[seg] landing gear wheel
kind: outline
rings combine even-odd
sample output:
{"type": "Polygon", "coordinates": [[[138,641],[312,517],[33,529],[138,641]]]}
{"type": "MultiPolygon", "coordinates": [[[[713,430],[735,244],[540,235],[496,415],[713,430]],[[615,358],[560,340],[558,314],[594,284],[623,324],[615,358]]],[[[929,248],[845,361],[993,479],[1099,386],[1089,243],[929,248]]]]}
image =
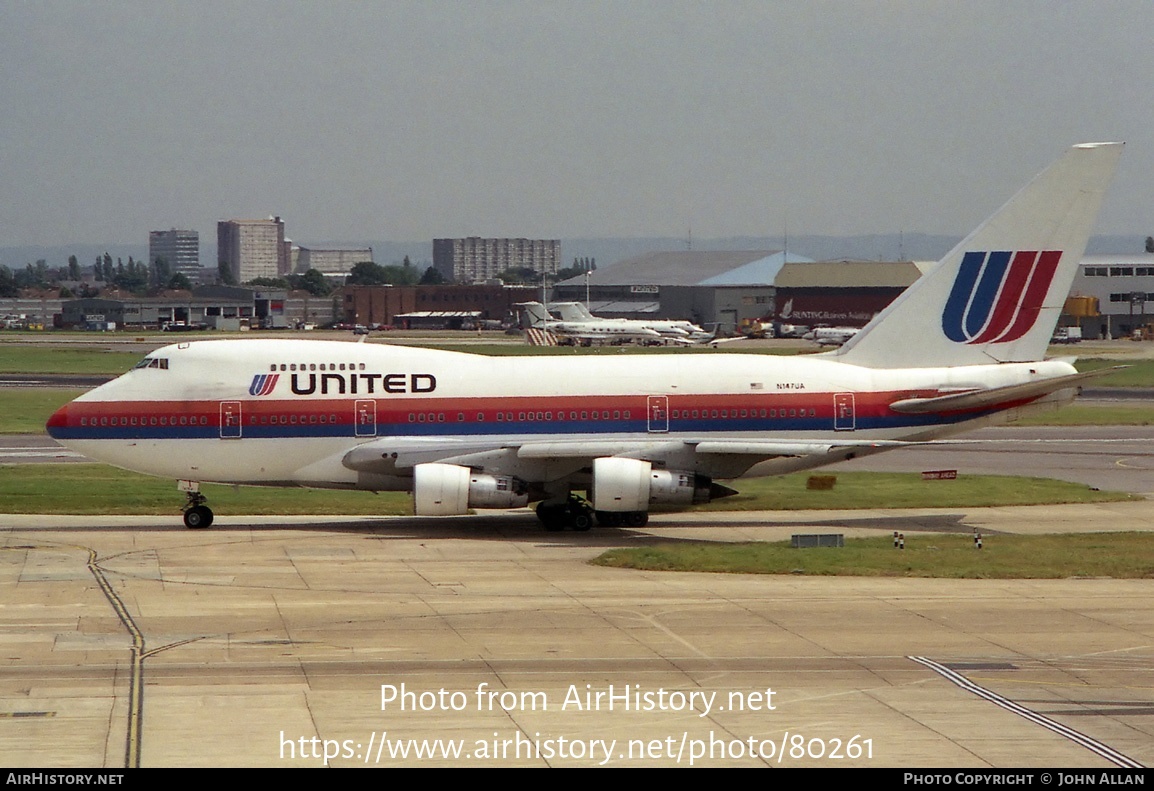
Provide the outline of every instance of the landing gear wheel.
{"type": "Polygon", "coordinates": [[[555,504],[547,504],[541,501],[536,508],[536,515],[543,525],[546,531],[553,532],[562,531],[565,527],[565,510],[563,505],[555,504]]]}
{"type": "Polygon", "coordinates": [[[595,515],[598,525],[606,527],[618,527],[622,525],[624,521],[624,514],[619,512],[595,511],[595,515]]]}
{"type": "Polygon", "coordinates": [[[184,514],[183,520],[186,527],[190,529],[203,529],[208,527],[212,524],[214,516],[212,511],[206,504],[206,497],[197,490],[187,490],[187,500],[183,510],[184,514]]]}
{"type": "Polygon", "coordinates": [[[203,529],[208,527],[212,524],[214,516],[212,510],[206,506],[202,505],[198,505],[192,507],[185,511],[184,516],[184,523],[187,528],[192,529],[203,529]]]}
{"type": "Polygon", "coordinates": [[[590,530],[594,523],[594,513],[590,506],[581,498],[575,495],[570,495],[565,503],[551,502],[540,502],[535,510],[546,531],[555,532],[570,528],[576,531],[582,532],[590,530]]]}
{"type": "Polygon", "coordinates": [[[628,512],[624,514],[624,524],[631,527],[642,527],[646,525],[649,517],[648,512],[628,512]]]}

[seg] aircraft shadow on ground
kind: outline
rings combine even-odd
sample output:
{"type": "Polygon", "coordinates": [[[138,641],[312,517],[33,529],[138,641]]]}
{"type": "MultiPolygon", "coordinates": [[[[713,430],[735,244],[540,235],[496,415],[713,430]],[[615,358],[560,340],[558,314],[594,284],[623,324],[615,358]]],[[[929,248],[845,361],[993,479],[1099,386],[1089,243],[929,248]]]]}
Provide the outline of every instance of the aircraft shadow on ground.
{"type": "MultiPolygon", "coordinates": [[[[190,531],[183,527],[178,517],[157,517],[155,524],[83,525],[83,517],[73,517],[75,524],[31,527],[12,526],[7,531],[18,534],[69,534],[81,531],[92,533],[118,532],[159,533],[183,532],[191,536],[227,535],[231,531],[325,533],[353,534],[375,540],[451,540],[456,539],[505,541],[531,539],[538,543],[562,546],[619,546],[624,542],[636,545],[660,542],[699,542],[699,537],[669,535],[666,530],[705,528],[788,528],[800,533],[812,533],[816,530],[856,529],[876,530],[880,533],[911,532],[970,533],[973,527],[965,523],[965,514],[923,514],[847,517],[819,520],[777,520],[767,523],[733,521],[732,516],[721,522],[705,518],[691,523],[663,524],[660,515],[653,515],[650,526],[663,531],[663,535],[653,535],[644,529],[596,527],[587,532],[561,531],[544,531],[534,514],[505,514],[450,517],[387,517],[349,521],[293,521],[281,524],[239,516],[220,516],[213,527],[203,531],[190,531]]],[[[983,527],[983,533],[992,534],[996,532],[983,527]]]]}

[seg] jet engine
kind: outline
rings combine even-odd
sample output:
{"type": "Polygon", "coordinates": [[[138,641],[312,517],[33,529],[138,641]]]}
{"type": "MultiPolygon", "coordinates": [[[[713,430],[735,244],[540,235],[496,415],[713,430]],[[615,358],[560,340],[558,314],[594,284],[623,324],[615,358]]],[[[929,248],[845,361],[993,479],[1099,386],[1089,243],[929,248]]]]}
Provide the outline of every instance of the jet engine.
{"type": "Polygon", "coordinates": [[[458,515],[467,513],[469,508],[515,508],[528,505],[528,488],[520,481],[512,477],[475,473],[470,468],[457,465],[434,463],[427,463],[414,466],[414,492],[415,514],[425,516],[458,515]]]}
{"type": "Polygon", "coordinates": [[[708,502],[737,492],[713,483],[709,478],[687,471],[653,469],[650,462],[636,459],[615,457],[602,457],[594,460],[591,494],[593,508],[598,511],[617,512],[645,512],[654,504],[686,505],[708,502]]]}

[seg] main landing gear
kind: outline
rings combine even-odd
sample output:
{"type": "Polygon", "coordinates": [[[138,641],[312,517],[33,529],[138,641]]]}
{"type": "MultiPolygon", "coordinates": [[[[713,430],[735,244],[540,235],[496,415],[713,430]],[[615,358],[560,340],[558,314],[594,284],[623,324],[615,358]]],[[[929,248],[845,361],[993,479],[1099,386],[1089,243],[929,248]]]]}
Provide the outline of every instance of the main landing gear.
{"type": "Polygon", "coordinates": [[[587,501],[575,494],[570,493],[564,503],[542,501],[536,508],[537,515],[547,531],[561,531],[567,528],[580,532],[588,531],[594,525],[594,519],[599,526],[616,527],[622,526],[639,527],[648,523],[648,512],[620,512],[594,511],[587,501]]]}
{"type": "Polygon", "coordinates": [[[188,491],[186,503],[183,510],[184,514],[183,518],[185,526],[190,529],[202,529],[207,528],[212,524],[214,517],[212,510],[205,503],[207,498],[198,491],[188,491]]]}
{"type": "Polygon", "coordinates": [[[582,498],[574,494],[569,494],[565,502],[561,503],[552,503],[546,500],[539,503],[536,509],[536,514],[548,532],[559,531],[569,528],[581,532],[588,531],[593,525],[593,510],[582,498]]]}
{"type": "Polygon", "coordinates": [[[598,524],[601,526],[612,527],[641,527],[646,525],[648,521],[648,512],[618,512],[596,511],[594,513],[598,524]]]}

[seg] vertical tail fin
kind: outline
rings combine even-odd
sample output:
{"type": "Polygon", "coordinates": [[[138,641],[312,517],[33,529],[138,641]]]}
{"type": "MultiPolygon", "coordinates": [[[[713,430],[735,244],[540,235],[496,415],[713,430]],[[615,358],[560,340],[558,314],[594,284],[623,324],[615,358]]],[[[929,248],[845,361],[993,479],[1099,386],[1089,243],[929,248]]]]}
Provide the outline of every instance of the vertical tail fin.
{"type": "Polygon", "coordinates": [[[537,302],[527,302],[525,303],[517,303],[519,307],[523,308],[528,320],[528,325],[533,328],[545,328],[552,318],[542,304],[537,302]]]}
{"type": "Polygon", "coordinates": [[[581,322],[594,321],[599,320],[589,312],[586,306],[578,302],[564,302],[560,303],[553,303],[553,308],[560,313],[562,321],[569,322],[581,322]]]}
{"type": "Polygon", "coordinates": [[[935,367],[1033,361],[1042,359],[1081,260],[1105,190],[1114,173],[1122,143],[1094,143],[1074,146],[1003,206],[877,316],[865,328],[834,354],[845,362],[874,368],[935,367]]]}

